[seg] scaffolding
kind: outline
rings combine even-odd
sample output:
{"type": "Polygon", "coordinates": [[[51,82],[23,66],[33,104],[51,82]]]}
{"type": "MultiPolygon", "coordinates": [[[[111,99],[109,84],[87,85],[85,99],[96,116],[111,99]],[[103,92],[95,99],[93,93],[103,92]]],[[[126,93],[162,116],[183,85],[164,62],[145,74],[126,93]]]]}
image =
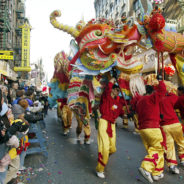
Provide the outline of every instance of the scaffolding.
{"type": "Polygon", "coordinates": [[[7,50],[7,44],[8,36],[8,32],[12,31],[11,30],[10,23],[10,15],[8,5],[9,1],[5,0],[0,0],[0,49],[5,50],[7,50]]]}

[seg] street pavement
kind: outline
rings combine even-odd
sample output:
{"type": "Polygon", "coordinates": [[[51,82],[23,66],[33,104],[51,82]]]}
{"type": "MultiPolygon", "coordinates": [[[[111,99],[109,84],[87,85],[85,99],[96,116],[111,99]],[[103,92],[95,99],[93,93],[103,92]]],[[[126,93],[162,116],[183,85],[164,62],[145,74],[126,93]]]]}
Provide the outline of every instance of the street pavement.
{"type": "MultiPolygon", "coordinates": [[[[139,135],[135,135],[133,132],[133,124],[131,121],[128,131],[123,129],[122,128],[122,120],[119,118],[117,122],[117,152],[111,156],[105,170],[106,179],[101,179],[96,176],[95,168],[97,164],[97,157],[98,153],[97,148],[97,132],[95,128],[94,120],[91,120],[92,133],[91,137],[92,141],[91,145],[82,144],[84,135],[82,132],[80,143],[76,139],[76,128],[77,124],[74,116],[69,135],[65,136],[64,137],[60,120],[57,119],[56,110],[49,110],[48,114],[45,119],[46,125],[46,131],[44,134],[47,141],[48,154],[48,158],[45,158],[42,154],[28,155],[26,158],[25,164],[29,171],[26,174],[26,180],[22,183],[37,184],[49,184],[47,183],[56,184],[143,184],[149,183],[138,173],[138,168],[140,167],[141,161],[145,156],[146,152],[139,135]]],[[[184,171],[180,166],[180,175],[173,175],[168,172],[168,168],[165,165],[165,177],[160,181],[154,183],[161,184],[184,184],[184,171]]]]}

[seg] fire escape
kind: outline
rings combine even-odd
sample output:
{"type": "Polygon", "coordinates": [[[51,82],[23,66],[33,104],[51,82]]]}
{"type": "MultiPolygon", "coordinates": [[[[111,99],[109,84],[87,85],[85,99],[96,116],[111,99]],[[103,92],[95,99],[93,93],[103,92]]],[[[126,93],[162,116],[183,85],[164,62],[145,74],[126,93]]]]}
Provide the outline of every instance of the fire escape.
{"type": "Polygon", "coordinates": [[[17,18],[15,31],[16,33],[16,43],[14,44],[15,58],[15,66],[20,66],[21,62],[21,55],[22,43],[21,41],[22,37],[21,39],[22,35],[22,29],[19,27],[24,24],[24,18],[25,20],[24,11],[25,13],[24,8],[24,4],[20,2],[19,2],[17,7],[16,10],[16,20],[17,18]]]}
{"type": "Polygon", "coordinates": [[[9,1],[5,0],[0,0],[0,49],[3,50],[7,50],[7,49],[12,47],[10,46],[9,46],[7,41],[8,36],[8,32],[12,31],[11,30],[10,23],[9,11],[8,6],[9,1]]]}

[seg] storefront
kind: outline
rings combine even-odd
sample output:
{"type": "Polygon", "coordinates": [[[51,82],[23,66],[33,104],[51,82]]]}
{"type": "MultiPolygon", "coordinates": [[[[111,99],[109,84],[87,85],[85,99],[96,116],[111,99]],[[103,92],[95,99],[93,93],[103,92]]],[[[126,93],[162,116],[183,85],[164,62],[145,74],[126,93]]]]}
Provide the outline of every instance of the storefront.
{"type": "Polygon", "coordinates": [[[17,73],[12,70],[9,65],[6,61],[0,60],[0,78],[3,83],[6,79],[9,80],[16,81],[17,79],[17,73]]]}

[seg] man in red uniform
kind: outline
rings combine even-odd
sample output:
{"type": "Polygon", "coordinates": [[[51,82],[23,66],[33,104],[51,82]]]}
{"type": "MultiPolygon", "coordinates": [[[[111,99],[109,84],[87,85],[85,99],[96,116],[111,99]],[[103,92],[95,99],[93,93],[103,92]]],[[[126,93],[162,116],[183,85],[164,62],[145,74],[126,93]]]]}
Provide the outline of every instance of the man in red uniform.
{"type": "Polygon", "coordinates": [[[184,166],[184,139],[183,135],[182,126],[175,112],[174,107],[175,104],[178,99],[178,98],[175,94],[169,93],[164,97],[163,97],[160,103],[160,112],[162,117],[160,122],[161,126],[163,129],[163,134],[165,134],[166,138],[166,147],[167,149],[165,151],[165,159],[169,167],[169,171],[174,174],[179,174],[179,170],[177,167],[177,163],[175,149],[175,144],[173,143],[176,143],[178,148],[178,154],[180,159],[184,166]]]}
{"type": "Polygon", "coordinates": [[[180,86],[180,88],[179,86],[177,90],[179,98],[178,99],[176,103],[174,108],[177,109],[179,109],[181,117],[181,119],[184,126],[184,86],[180,86]]]}
{"type": "Polygon", "coordinates": [[[101,178],[105,178],[104,171],[104,169],[107,163],[109,158],[109,154],[116,152],[116,139],[115,120],[121,115],[123,115],[122,105],[121,105],[118,94],[119,94],[120,90],[118,85],[114,84],[116,78],[112,78],[109,83],[101,97],[100,109],[101,117],[99,121],[98,130],[97,143],[98,141],[98,163],[96,168],[97,176],[101,178]]]}
{"type": "Polygon", "coordinates": [[[131,106],[132,114],[133,112],[133,117],[132,117],[134,122],[135,128],[134,134],[137,133],[135,134],[139,134],[139,127],[138,120],[138,116],[136,112],[136,107],[137,103],[141,98],[142,96],[140,94],[136,93],[137,94],[133,97],[132,98],[130,102],[131,106]]]}
{"type": "Polygon", "coordinates": [[[151,86],[146,86],[146,92],[147,94],[140,99],[137,103],[136,107],[136,111],[138,115],[139,125],[139,132],[143,142],[148,154],[147,154],[142,162],[141,166],[139,169],[140,173],[150,182],[153,183],[153,179],[158,180],[164,177],[163,173],[164,161],[164,150],[161,144],[163,140],[162,134],[160,128],[160,114],[159,103],[161,99],[165,94],[166,93],[166,89],[165,85],[163,81],[159,81],[159,85],[157,87],[155,92],[153,92],[153,87],[151,86]]]}

